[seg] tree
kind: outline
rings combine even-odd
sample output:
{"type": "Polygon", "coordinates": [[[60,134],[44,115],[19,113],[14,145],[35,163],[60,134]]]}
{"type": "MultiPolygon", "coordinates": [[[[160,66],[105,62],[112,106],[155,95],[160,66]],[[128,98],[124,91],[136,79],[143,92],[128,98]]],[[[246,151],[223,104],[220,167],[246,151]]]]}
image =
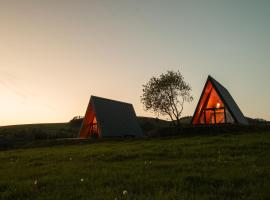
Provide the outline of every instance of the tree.
{"type": "Polygon", "coordinates": [[[146,111],[151,110],[157,115],[169,116],[171,120],[174,125],[180,127],[180,119],[184,106],[184,102],[190,102],[194,99],[191,94],[191,86],[185,82],[184,78],[179,71],[175,72],[176,71],[168,71],[164,74],[162,74],[158,77],[152,77],[147,84],[143,85],[143,93],[141,97],[141,101],[144,106],[146,111]]]}

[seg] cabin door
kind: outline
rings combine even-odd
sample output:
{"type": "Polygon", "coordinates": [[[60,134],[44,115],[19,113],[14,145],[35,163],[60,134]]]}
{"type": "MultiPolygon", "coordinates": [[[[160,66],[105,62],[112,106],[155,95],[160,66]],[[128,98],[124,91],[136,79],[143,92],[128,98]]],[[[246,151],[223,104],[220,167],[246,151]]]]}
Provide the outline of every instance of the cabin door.
{"type": "Polygon", "coordinates": [[[95,116],[93,120],[90,124],[90,129],[89,133],[90,137],[94,137],[98,138],[100,136],[100,132],[96,118],[95,116]]]}

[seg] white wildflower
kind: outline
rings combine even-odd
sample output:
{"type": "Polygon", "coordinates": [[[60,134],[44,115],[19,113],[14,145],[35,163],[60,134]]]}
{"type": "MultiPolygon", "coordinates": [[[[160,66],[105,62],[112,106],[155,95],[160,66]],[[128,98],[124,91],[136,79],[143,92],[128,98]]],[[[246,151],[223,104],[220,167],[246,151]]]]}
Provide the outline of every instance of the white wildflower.
{"type": "Polygon", "coordinates": [[[125,189],[123,192],[123,195],[127,195],[128,193],[127,189],[126,191],[125,189]]]}
{"type": "Polygon", "coordinates": [[[37,185],[38,181],[36,179],[34,182],[34,185],[37,185]]]}
{"type": "Polygon", "coordinates": [[[79,180],[82,182],[85,180],[82,178],[79,180]]]}

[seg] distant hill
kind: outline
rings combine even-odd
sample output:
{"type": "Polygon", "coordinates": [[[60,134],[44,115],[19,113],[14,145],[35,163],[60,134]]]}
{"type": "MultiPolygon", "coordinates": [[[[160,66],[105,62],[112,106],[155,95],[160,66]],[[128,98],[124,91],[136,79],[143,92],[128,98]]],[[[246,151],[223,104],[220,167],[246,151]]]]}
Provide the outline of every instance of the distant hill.
{"type": "MultiPolygon", "coordinates": [[[[143,129],[149,129],[155,127],[159,127],[170,126],[172,125],[171,121],[169,121],[157,118],[148,117],[138,116],[137,118],[139,123],[143,129]]],[[[74,127],[80,127],[84,118],[79,116],[77,116],[70,120],[69,124],[74,127]]],[[[187,117],[182,117],[180,120],[182,124],[190,124],[191,122],[192,116],[185,116],[187,117]]]]}
{"type": "MultiPolygon", "coordinates": [[[[71,122],[63,123],[59,123],[37,124],[15,125],[11,126],[4,126],[0,127],[0,149],[12,148],[14,146],[19,146],[26,145],[29,143],[40,140],[47,140],[63,138],[76,138],[82,123],[83,119],[82,117],[76,117],[69,121],[71,122]]],[[[157,118],[145,117],[138,117],[138,121],[140,125],[146,136],[160,135],[161,131],[164,135],[168,134],[168,130],[164,131],[165,130],[172,127],[172,122],[168,121],[157,118]]],[[[262,119],[255,119],[246,117],[250,124],[254,127],[266,125],[269,126],[270,122],[262,119]]],[[[182,128],[193,129],[191,125],[192,116],[188,116],[181,118],[182,128]]],[[[201,130],[197,130],[200,132],[201,130]]]]}
{"type": "Polygon", "coordinates": [[[18,146],[22,146],[23,147],[28,145],[31,143],[41,140],[46,140],[62,138],[73,138],[77,136],[78,134],[78,129],[72,127],[67,123],[48,123],[44,124],[28,124],[22,125],[4,126],[0,127],[0,150],[3,149],[13,148],[18,146]]]}
{"type": "Polygon", "coordinates": [[[270,124],[270,122],[264,119],[258,118],[254,118],[246,117],[246,118],[248,121],[250,125],[254,125],[265,124],[270,124]]]}
{"type": "Polygon", "coordinates": [[[191,124],[192,118],[192,116],[184,116],[186,117],[182,117],[180,120],[181,123],[184,124],[191,124]]]}

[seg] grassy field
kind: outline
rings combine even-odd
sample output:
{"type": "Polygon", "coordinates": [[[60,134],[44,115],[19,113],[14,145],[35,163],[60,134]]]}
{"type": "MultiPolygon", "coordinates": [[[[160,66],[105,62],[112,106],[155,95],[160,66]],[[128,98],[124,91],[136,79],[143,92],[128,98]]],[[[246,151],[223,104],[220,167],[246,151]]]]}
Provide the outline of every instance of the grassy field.
{"type": "Polygon", "coordinates": [[[178,137],[132,140],[112,140],[88,141],[84,145],[79,141],[74,144],[59,145],[47,147],[9,150],[0,152],[0,199],[10,200],[21,199],[113,199],[137,199],[141,200],[148,199],[158,199],[162,200],[171,199],[270,199],[270,132],[262,132],[260,133],[246,133],[184,137],[178,137]]]}
{"type": "MultiPolygon", "coordinates": [[[[5,126],[0,126],[0,150],[2,150],[28,146],[29,144],[34,143],[40,143],[39,141],[60,139],[61,138],[73,138],[78,137],[78,133],[82,123],[82,119],[71,122],[63,123],[58,123],[36,124],[21,125],[5,126]]],[[[170,122],[154,118],[138,117],[138,121],[145,133],[148,131],[150,131],[170,125],[170,122]]]]}

